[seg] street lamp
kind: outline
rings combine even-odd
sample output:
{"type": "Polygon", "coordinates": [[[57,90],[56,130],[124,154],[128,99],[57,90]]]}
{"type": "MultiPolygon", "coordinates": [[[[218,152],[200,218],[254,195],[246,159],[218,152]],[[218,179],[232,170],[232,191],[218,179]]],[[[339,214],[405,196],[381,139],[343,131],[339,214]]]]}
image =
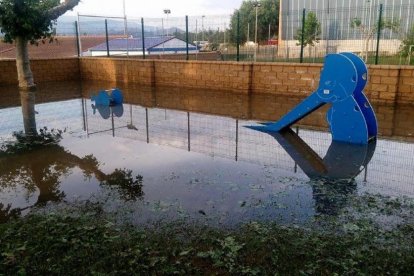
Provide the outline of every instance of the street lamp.
{"type": "MultiPolygon", "coordinates": [[[[325,53],[326,51],[326,56],[329,52],[329,34],[330,16],[330,4],[329,0],[326,0],[327,4],[327,16],[325,30],[326,48],[325,53]]],[[[325,9],[325,6],[324,7],[325,9]]]]}
{"type": "Polygon", "coordinates": [[[256,45],[257,47],[257,39],[258,23],[258,8],[262,6],[261,5],[260,1],[257,1],[257,0],[253,2],[253,7],[255,7],[255,38],[255,50],[254,61],[256,61],[257,50],[256,45]]]}
{"type": "Polygon", "coordinates": [[[368,29],[372,28],[371,27],[371,23],[372,9],[372,4],[370,0],[367,0],[367,4],[369,5],[369,12],[368,25],[368,29]]]}
{"type": "Polygon", "coordinates": [[[204,21],[205,15],[202,15],[202,40],[204,44],[204,21]]]}
{"type": "Polygon", "coordinates": [[[167,18],[166,23],[167,33],[167,37],[169,36],[168,29],[168,19],[169,15],[171,12],[171,10],[169,9],[164,9],[163,11],[165,15],[166,13],[167,18]]]}
{"type": "Polygon", "coordinates": [[[258,21],[258,8],[261,7],[261,3],[258,1],[254,1],[253,3],[253,7],[255,7],[255,44],[257,44],[257,37],[258,21]]]}
{"type": "Polygon", "coordinates": [[[123,8],[124,24],[124,34],[126,38],[126,52],[128,58],[129,56],[129,48],[128,31],[127,19],[126,12],[126,7],[125,0],[123,0],[123,8]]]}

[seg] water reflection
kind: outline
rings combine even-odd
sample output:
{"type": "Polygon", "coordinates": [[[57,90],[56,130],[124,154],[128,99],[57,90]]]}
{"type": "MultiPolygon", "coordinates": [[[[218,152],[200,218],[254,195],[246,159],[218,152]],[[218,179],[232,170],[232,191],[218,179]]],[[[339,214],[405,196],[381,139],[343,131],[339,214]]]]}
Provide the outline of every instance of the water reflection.
{"type": "Polygon", "coordinates": [[[102,118],[104,119],[108,119],[112,116],[121,117],[123,116],[124,110],[123,104],[115,105],[114,106],[96,105],[92,104],[93,114],[95,114],[97,109],[102,118]]]}
{"type": "MultiPolygon", "coordinates": [[[[303,100],[303,96],[260,94],[230,93],[227,91],[216,91],[204,89],[195,89],[171,87],[148,87],[136,84],[101,82],[51,82],[37,84],[36,99],[37,104],[60,101],[83,97],[88,98],[97,91],[114,87],[119,87],[124,92],[125,103],[150,108],[158,108],[170,110],[175,110],[225,116],[245,120],[253,120],[276,121],[303,100]]],[[[414,110],[412,105],[393,103],[374,103],[373,105],[379,124],[379,132],[380,136],[414,141],[414,110]]],[[[19,93],[16,87],[0,86],[0,108],[15,107],[21,104],[19,93]]],[[[321,109],[297,123],[301,126],[310,127],[314,129],[327,129],[325,117],[326,109],[321,109]]]]}
{"type": "Polygon", "coordinates": [[[113,172],[107,175],[100,171],[97,160],[92,156],[87,156],[80,158],[68,152],[59,146],[52,146],[9,158],[0,158],[0,190],[22,189],[27,191],[29,197],[36,193],[38,194],[34,204],[20,208],[12,208],[11,204],[4,205],[0,202],[0,223],[6,221],[11,218],[19,216],[23,211],[28,210],[34,207],[42,207],[51,202],[60,202],[66,199],[65,192],[60,190],[62,178],[68,177],[76,168],[80,169],[85,179],[89,179],[93,176],[99,181],[101,185],[117,191],[122,199],[126,201],[135,200],[140,200],[144,195],[142,187],[143,177],[139,175],[133,176],[132,171],[123,169],[117,169],[113,172]]]}
{"type": "Polygon", "coordinates": [[[37,137],[27,136],[23,133],[15,134],[17,141],[3,145],[0,151],[0,190],[3,192],[14,190],[26,190],[28,199],[37,193],[37,199],[29,206],[17,208],[12,208],[11,204],[0,204],[0,222],[4,222],[13,217],[19,216],[24,211],[34,207],[40,207],[44,206],[49,202],[60,202],[66,198],[65,192],[61,191],[61,182],[78,168],[86,180],[92,177],[99,181],[100,185],[117,190],[123,200],[136,200],[141,199],[143,195],[142,184],[142,176],[139,175],[134,178],[132,171],[124,169],[115,169],[115,171],[109,174],[103,173],[99,168],[99,161],[92,155],[87,155],[81,158],[71,153],[57,143],[59,139],[53,132],[49,132],[45,129],[43,129],[37,137]]]}
{"type": "Polygon", "coordinates": [[[367,167],[374,154],[376,146],[376,140],[371,140],[367,145],[361,145],[332,141],[324,158],[322,158],[295,132],[292,129],[288,128],[280,132],[265,132],[275,139],[286,151],[295,162],[311,180],[310,184],[313,189],[313,195],[317,212],[324,214],[335,214],[346,205],[347,197],[356,193],[357,186],[355,179],[362,171],[367,170],[367,167]]]}
{"type": "MultiPolygon", "coordinates": [[[[253,120],[276,121],[303,100],[303,96],[299,95],[250,94],[240,93],[230,93],[227,91],[216,91],[204,89],[197,89],[170,87],[161,86],[153,87],[147,87],[135,84],[109,83],[86,82],[82,84],[82,95],[87,98],[95,91],[104,88],[109,88],[118,86],[123,90],[125,97],[125,103],[142,106],[148,108],[157,108],[171,110],[175,110],[225,116],[245,120],[253,120]]],[[[414,110],[412,105],[393,103],[383,103],[377,102],[373,104],[379,125],[379,135],[385,137],[390,137],[412,141],[414,141],[414,120],[410,119],[414,117],[414,110]]],[[[300,126],[326,130],[328,129],[325,117],[328,106],[320,109],[298,122],[300,126]]]]}
{"type": "MultiPolygon", "coordinates": [[[[9,212],[19,213],[22,211],[35,206],[42,206],[49,202],[59,202],[65,198],[65,193],[60,191],[61,177],[68,175],[72,168],[78,167],[82,170],[84,177],[90,177],[93,173],[97,179],[104,180],[104,174],[98,168],[98,162],[91,156],[80,158],[68,152],[62,147],[58,145],[49,145],[30,151],[24,151],[18,154],[11,155],[4,153],[0,155],[0,187],[3,191],[17,188],[26,190],[29,197],[34,193],[38,193],[37,199],[33,205],[25,207],[7,211],[9,212]]],[[[4,214],[0,220],[5,220],[8,216],[4,214]]],[[[5,208],[10,209],[10,205],[5,208]]]]}
{"type": "Polygon", "coordinates": [[[295,132],[289,128],[280,132],[266,132],[279,142],[279,143],[301,168],[308,177],[312,179],[325,179],[331,181],[351,181],[365,169],[370,161],[375,151],[376,145],[376,139],[365,145],[352,144],[332,141],[324,158],[322,158],[295,132]]]}

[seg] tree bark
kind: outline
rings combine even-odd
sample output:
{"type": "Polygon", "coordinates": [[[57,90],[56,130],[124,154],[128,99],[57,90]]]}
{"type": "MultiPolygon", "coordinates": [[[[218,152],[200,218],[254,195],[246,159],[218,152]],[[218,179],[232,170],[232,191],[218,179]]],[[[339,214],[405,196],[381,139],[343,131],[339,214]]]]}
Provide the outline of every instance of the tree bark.
{"type": "Polygon", "coordinates": [[[16,64],[18,77],[19,87],[21,90],[34,91],[35,89],[35,85],[32,72],[30,67],[30,63],[28,51],[28,41],[22,37],[17,36],[15,40],[16,46],[16,64]]]}
{"type": "Polygon", "coordinates": [[[370,38],[368,37],[365,42],[365,55],[364,60],[367,64],[368,61],[368,57],[369,47],[370,38]]]}
{"type": "Polygon", "coordinates": [[[35,92],[31,91],[24,90],[20,90],[21,105],[22,109],[23,121],[25,133],[27,135],[33,135],[31,136],[37,135],[36,121],[35,116],[35,92]]]}
{"type": "MultiPolygon", "coordinates": [[[[25,132],[28,135],[37,135],[35,115],[35,94],[36,86],[34,82],[33,74],[30,67],[30,62],[28,50],[28,40],[21,36],[15,36],[16,50],[16,63],[18,78],[18,83],[20,92],[24,126],[25,132]]],[[[48,11],[49,20],[54,20],[67,11],[75,7],[81,0],[65,0],[64,2],[48,11]]]]}
{"type": "Polygon", "coordinates": [[[17,69],[20,94],[22,111],[25,134],[28,135],[37,135],[35,113],[35,94],[36,86],[34,83],[33,75],[30,66],[30,62],[28,52],[28,41],[21,37],[16,37],[15,41],[16,43],[16,65],[17,69]]]}
{"type": "Polygon", "coordinates": [[[65,13],[67,13],[65,12],[72,9],[81,1],[79,0],[65,0],[64,2],[57,6],[53,8],[48,11],[48,17],[52,20],[54,20],[65,13]]]}

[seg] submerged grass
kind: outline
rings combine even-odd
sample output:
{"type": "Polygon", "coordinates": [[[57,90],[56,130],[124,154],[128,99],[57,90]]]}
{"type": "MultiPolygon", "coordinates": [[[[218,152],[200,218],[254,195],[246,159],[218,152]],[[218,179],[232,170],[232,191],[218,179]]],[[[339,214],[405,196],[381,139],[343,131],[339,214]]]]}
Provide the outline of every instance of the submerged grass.
{"type": "Polygon", "coordinates": [[[154,225],[145,227],[116,224],[98,208],[89,208],[76,213],[34,214],[0,225],[0,274],[8,275],[43,274],[77,275],[90,274],[94,275],[109,274],[123,275],[142,274],[246,274],[250,275],[283,274],[319,274],[324,275],[341,274],[367,274],[380,275],[393,274],[410,275],[414,269],[414,242],[413,205],[406,209],[400,200],[382,199],[370,196],[360,198],[356,208],[369,209],[371,213],[373,205],[380,216],[404,209],[404,216],[409,220],[385,228],[374,219],[353,215],[347,211],[340,216],[319,216],[311,225],[303,226],[253,222],[236,229],[223,229],[193,224],[189,221],[154,225]]]}

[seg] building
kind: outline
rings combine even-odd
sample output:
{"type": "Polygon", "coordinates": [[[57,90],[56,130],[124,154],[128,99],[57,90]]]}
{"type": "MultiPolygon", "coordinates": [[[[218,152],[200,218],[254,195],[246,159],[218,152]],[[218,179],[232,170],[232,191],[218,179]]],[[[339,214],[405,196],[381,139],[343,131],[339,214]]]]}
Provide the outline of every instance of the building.
{"type": "MultiPolygon", "coordinates": [[[[143,55],[143,42],[141,38],[116,38],[118,39],[113,39],[108,42],[108,47],[106,43],[102,43],[96,46],[89,48],[87,52],[83,55],[96,56],[106,56],[108,52],[112,56],[139,55],[143,55]]],[[[187,53],[187,42],[173,36],[165,36],[163,37],[146,37],[144,40],[145,55],[158,54],[168,54],[187,53]]],[[[199,49],[193,44],[189,44],[188,49],[190,53],[198,53],[199,49]]]]}
{"type": "MultiPolygon", "coordinates": [[[[380,4],[383,4],[383,18],[386,19],[400,22],[400,28],[402,33],[406,33],[414,26],[414,0],[280,0],[281,4],[279,23],[279,38],[282,40],[292,40],[301,26],[302,22],[302,13],[303,9],[316,13],[318,19],[321,24],[321,39],[326,40],[336,40],[359,39],[360,35],[356,29],[351,27],[351,21],[355,18],[361,19],[362,23],[370,28],[378,22],[380,4]]],[[[397,39],[400,34],[389,30],[384,30],[383,38],[388,39],[397,39]]]]}

